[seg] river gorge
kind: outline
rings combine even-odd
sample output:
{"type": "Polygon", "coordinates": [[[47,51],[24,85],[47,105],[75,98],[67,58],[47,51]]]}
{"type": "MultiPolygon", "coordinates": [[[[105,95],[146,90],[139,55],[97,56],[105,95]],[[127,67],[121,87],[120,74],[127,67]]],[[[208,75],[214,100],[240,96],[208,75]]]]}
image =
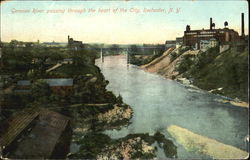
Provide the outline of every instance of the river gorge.
{"type": "MultiPolygon", "coordinates": [[[[248,108],[237,107],[232,105],[229,103],[222,103],[221,100],[226,100],[227,98],[209,93],[209,92],[185,86],[175,81],[167,79],[155,74],[145,72],[134,65],[127,65],[127,60],[125,55],[121,55],[117,56],[106,56],[103,63],[98,59],[96,60],[96,64],[101,70],[105,77],[109,82],[107,89],[113,92],[117,95],[121,95],[124,102],[132,107],[134,112],[130,125],[119,130],[106,130],[104,133],[114,139],[123,137],[129,134],[140,133],[148,133],[152,135],[158,131],[165,135],[166,138],[172,140],[177,147],[177,152],[178,158],[210,158],[214,155],[207,154],[200,150],[196,151],[194,146],[189,149],[189,146],[196,145],[195,138],[190,140],[194,142],[194,143],[186,145],[183,140],[181,141],[177,139],[169,132],[168,128],[174,125],[185,129],[198,135],[206,137],[244,152],[248,150],[248,144],[244,139],[248,134],[248,108]]],[[[166,158],[162,150],[158,149],[157,157],[161,159],[166,158]]]]}

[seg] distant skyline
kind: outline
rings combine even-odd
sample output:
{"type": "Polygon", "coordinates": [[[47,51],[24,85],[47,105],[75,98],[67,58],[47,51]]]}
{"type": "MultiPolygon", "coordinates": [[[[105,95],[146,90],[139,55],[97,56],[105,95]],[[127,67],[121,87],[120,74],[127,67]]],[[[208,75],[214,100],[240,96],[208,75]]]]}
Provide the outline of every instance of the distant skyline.
{"type": "Polygon", "coordinates": [[[76,40],[84,41],[82,43],[97,43],[120,44],[130,44],[134,43],[138,44],[147,43],[155,44],[159,43],[163,43],[167,40],[175,40],[176,37],[182,37],[187,24],[191,26],[191,30],[196,29],[209,29],[209,18],[212,17],[216,28],[224,28],[224,21],[228,22],[228,27],[235,30],[241,35],[241,13],[245,13],[245,34],[248,34],[248,28],[249,24],[248,17],[248,5],[247,1],[240,0],[228,1],[205,1],[191,0],[189,1],[9,1],[1,2],[1,41],[9,42],[13,39],[24,41],[31,41],[50,42],[54,41],[59,42],[66,42],[68,34],[76,40]],[[144,9],[149,10],[153,8],[162,12],[143,12],[144,9]],[[72,13],[73,10],[83,11],[83,9],[87,9],[85,13],[72,13]],[[98,9],[107,9],[107,13],[99,13],[98,9]],[[33,9],[39,9],[42,13],[33,13],[33,9]],[[127,9],[126,13],[119,13],[122,8],[127,9]],[[96,10],[96,12],[88,13],[91,8],[96,10]],[[141,13],[135,13],[137,9],[141,10],[141,13]],[[51,13],[56,11],[60,13],[51,13]],[[46,13],[49,9],[50,13],[46,13]]]}

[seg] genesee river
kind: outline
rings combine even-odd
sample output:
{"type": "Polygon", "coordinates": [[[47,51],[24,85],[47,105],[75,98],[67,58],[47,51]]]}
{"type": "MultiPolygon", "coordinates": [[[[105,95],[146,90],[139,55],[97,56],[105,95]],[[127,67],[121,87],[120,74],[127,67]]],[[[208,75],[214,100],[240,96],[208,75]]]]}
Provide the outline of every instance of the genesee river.
{"type": "MultiPolygon", "coordinates": [[[[225,144],[231,145],[245,151],[247,150],[247,145],[243,138],[248,134],[248,109],[234,106],[227,104],[218,102],[217,99],[224,99],[225,97],[214,95],[206,91],[192,89],[176,82],[176,81],[166,79],[158,75],[145,72],[137,67],[132,65],[127,66],[126,62],[127,62],[126,56],[119,55],[121,56],[111,56],[105,57],[104,63],[101,63],[100,59],[96,60],[96,65],[100,68],[106,79],[110,82],[107,89],[123,97],[123,101],[131,106],[134,112],[130,125],[119,130],[111,130],[105,131],[105,133],[115,139],[126,136],[127,134],[134,133],[148,133],[152,136],[157,130],[164,134],[166,138],[172,140],[177,147],[178,158],[208,158],[208,156],[192,151],[188,151],[180,144],[167,132],[166,128],[171,125],[176,125],[187,129],[197,134],[211,138],[225,144]]],[[[157,154],[158,158],[166,158],[160,149],[157,154]]]]}

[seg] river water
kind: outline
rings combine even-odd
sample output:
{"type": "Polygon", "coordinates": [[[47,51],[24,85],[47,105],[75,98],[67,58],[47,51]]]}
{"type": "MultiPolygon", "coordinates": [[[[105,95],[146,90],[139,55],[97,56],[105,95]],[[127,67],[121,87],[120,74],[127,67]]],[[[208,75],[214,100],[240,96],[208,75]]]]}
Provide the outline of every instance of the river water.
{"type": "MultiPolygon", "coordinates": [[[[183,146],[170,136],[166,129],[170,125],[176,125],[187,129],[197,134],[211,138],[223,143],[236,147],[243,150],[247,150],[247,146],[243,138],[248,134],[248,109],[234,106],[218,102],[217,100],[225,98],[223,97],[211,94],[206,91],[192,89],[176,82],[176,81],[166,79],[158,75],[145,72],[137,67],[132,65],[127,66],[126,56],[120,56],[113,56],[105,57],[104,62],[101,63],[100,59],[96,60],[96,65],[100,68],[106,79],[110,82],[107,89],[123,97],[123,101],[131,106],[134,112],[130,125],[119,130],[109,130],[104,132],[113,138],[120,138],[132,133],[148,133],[153,134],[157,131],[159,131],[174,142],[177,147],[178,158],[208,158],[208,157],[199,153],[187,151],[183,148],[183,146]]],[[[159,152],[158,154],[158,158],[165,158],[164,154],[159,152]]]]}

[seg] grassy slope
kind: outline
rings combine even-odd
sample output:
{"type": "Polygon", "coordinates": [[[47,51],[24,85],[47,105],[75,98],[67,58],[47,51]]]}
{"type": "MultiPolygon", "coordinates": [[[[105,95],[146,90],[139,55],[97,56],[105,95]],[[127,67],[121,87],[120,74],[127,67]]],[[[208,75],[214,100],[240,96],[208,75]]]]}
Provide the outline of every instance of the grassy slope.
{"type": "Polygon", "coordinates": [[[233,98],[237,97],[241,99],[242,100],[247,101],[248,99],[248,52],[247,48],[245,51],[240,52],[238,51],[234,48],[233,48],[216,57],[212,62],[204,66],[200,71],[191,76],[194,78],[194,84],[203,89],[209,90],[217,88],[223,88],[219,93],[233,98]]]}

